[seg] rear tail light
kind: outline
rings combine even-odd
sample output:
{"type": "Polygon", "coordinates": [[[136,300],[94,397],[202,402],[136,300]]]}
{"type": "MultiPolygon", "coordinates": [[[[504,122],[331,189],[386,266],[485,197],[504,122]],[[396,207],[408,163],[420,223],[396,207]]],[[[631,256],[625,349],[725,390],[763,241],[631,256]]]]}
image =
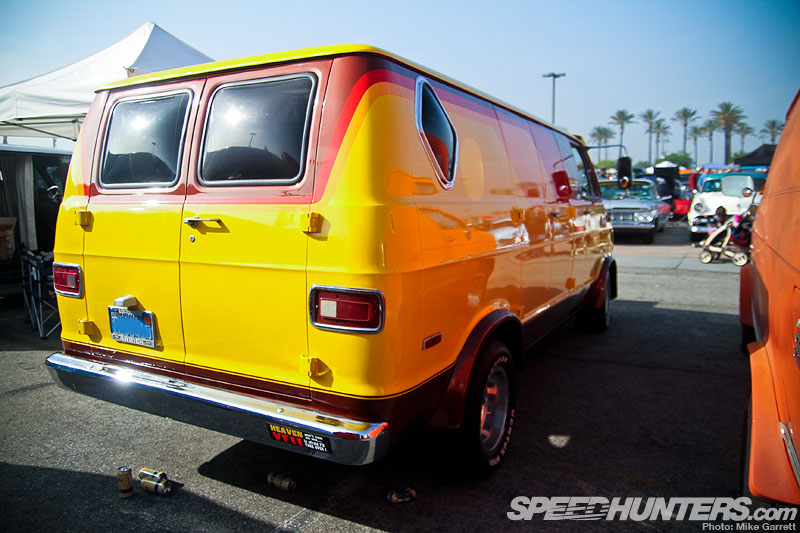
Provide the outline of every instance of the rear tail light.
{"type": "Polygon", "coordinates": [[[315,286],[310,291],[310,318],[313,325],[320,329],[369,333],[377,333],[382,329],[384,316],[384,301],[383,294],[379,291],[373,290],[315,286]]]}
{"type": "Polygon", "coordinates": [[[53,267],[53,272],[54,288],[56,293],[63,296],[78,298],[82,296],[82,271],[79,265],[55,263],[53,267]]]}

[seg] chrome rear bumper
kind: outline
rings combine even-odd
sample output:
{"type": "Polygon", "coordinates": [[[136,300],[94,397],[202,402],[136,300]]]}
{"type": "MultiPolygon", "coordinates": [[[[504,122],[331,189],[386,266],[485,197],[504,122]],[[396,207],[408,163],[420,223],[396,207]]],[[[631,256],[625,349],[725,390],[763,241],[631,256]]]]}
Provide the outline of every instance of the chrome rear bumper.
{"type": "Polygon", "coordinates": [[[54,381],[61,387],[106,401],[295,452],[308,454],[342,464],[355,465],[371,463],[383,457],[388,449],[389,429],[387,422],[371,423],[347,419],[298,407],[290,404],[204,386],[118,365],[89,361],[60,353],[54,353],[45,362],[54,381]]]}

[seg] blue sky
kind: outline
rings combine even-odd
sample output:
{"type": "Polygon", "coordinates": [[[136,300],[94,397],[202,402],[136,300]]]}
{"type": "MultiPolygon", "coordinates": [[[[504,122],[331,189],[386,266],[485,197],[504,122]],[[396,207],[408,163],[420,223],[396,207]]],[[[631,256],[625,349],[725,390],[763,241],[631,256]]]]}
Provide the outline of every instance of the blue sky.
{"type": "MultiPolygon", "coordinates": [[[[556,123],[585,137],[594,126],[609,126],[610,115],[623,108],[637,115],[647,109],[655,109],[668,119],[681,107],[695,108],[703,121],[720,102],[730,101],[744,109],[747,123],[759,131],[769,118],[783,121],[788,107],[800,86],[800,0],[691,0],[653,1],[643,0],[479,1],[293,1],[226,0],[216,2],[172,0],[124,2],[85,0],[0,0],[0,87],[68,65],[123,38],[146,21],[152,21],[185,42],[218,60],[324,44],[361,43],[378,46],[441,72],[540,117],[550,120],[552,82],[541,75],[553,71],[568,74],[557,82],[556,123]]],[[[626,127],[624,140],[635,162],[647,158],[645,126],[639,121],[626,127]]],[[[681,150],[682,127],[670,120],[671,132],[667,153],[681,150]]],[[[714,147],[715,160],[721,161],[723,151],[722,133],[716,133],[714,147]]],[[[708,138],[698,142],[698,160],[708,161],[708,138]]],[[[753,150],[764,141],[754,136],[746,139],[745,150],[753,150]]],[[[741,148],[738,136],[733,143],[734,152],[741,148]]]]}

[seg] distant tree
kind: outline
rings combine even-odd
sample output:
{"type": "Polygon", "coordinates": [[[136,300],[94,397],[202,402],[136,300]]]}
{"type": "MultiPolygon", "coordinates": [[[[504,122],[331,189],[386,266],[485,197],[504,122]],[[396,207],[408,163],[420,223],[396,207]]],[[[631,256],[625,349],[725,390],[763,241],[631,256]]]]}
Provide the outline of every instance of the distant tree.
{"type": "Polygon", "coordinates": [[[669,161],[677,164],[684,167],[689,168],[694,167],[694,162],[689,154],[680,152],[676,152],[663,155],[661,159],[656,163],[663,161],[669,161]]]}
{"type": "Polygon", "coordinates": [[[699,138],[703,136],[706,132],[702,126],[692,126],[689,133],[689,137],[693,140],[694,154],[694,161],[697,162],[698,160],[698,155],[697,142],[699,138]]]}
{"type": "MultiPolygon", "coordinates": [[[[741,122],[735,126],[734,130],[736,134],[740,136],[741,140],[740,152],[744,152],[744,146],[746,137],[755,133],[755,129],[743,122],[741,122]]],[[[738,157],[734,154],[733,158],[738,157]]]]}
{"type": "MultiPolygon", "coordinates": [[[[616,133],[611,128],[605,127],[601,127],[604,137],[603,143],[607,145],[607,144],[615,139],[616,133]]],[[[608,148],[606,148],[605,159],[610,159],[609,156],[608,148]]]]}
{"type": "Polygon", "coordinates": [[[703,133],[708,135],[709,141],[709,162],[713,162],[713,133],[719,129],[719,125],[717,121],[713,118],[705,121],[702,126],[703,130],[703,133]]]}
{"type": "Polygon", "coordinates": [[[683,128],[683,140],[682,151],[685,155],[688,135],[688,128],[690,123],[698,119],[696,110],[686,107],[677,110],[672,120],[674,121],[678,121],[683,128]]]}
{"type": "Polygon", "coordinates": [[[760,131],[761,137],[770,137],[770,144],[775,144],[777,138],[780,134],[784,127],[784,123],[777,120],[772,119],[765,122],[764,127],[760,131]]]}
{"type": "Polygon", "coordinates": [[[595,167],[599,169],[615,169],[616,167],[616,161],[614,160],[607,159],[603,159],[599,161],[598,161],[595,167]]]}
{"type": "Polygon", "coordinates": [[[600,145],[604,144],[604,140],[602,132],[602,126],[595,126],[589,134],[589,137],[593,144],[600,145]]]}
{"type": "Polygon", "coordinates": [[[652,142],[653,126],[655,122],[660,114],[661,113],[652,109],[649,109],[639,114],[639,117],[643,123],[647,124],[647,128],[646,131],[649,135],[648,142],[648,161],[653,161],[652,154],[652,142]]]}
{"type": "Polygon", "coordinates": [[[743,150],[733,154],[732,157],[734,161],[739,158],[744,156],[748,154],[749,153],[743,150]]]}
{"type": "MultiPolygon", "coordinates": [[[[615,135],[614,131],[604,126],[595,126],[589,135],[592,140],[598,145],[602,146],[607,144],[609,140],[613,139],[615,135]]],[[[608,148],[605,148],[605,159],[608,159],[608,148]]],[[[603,157],[602,149],[599,155],[598,153],[598,157],[603,157]]]]}
{"type": "Polygon", "coordinates": [[[656,150],[656,159],[658,159],[659,150],[659,146],[662,138],[662,136],[668,136],[670,128],[666,123],[664,119],[659,119],[654,122],[652,128],[653,132],[656,136],[656,140],[655,144],[656,150]]]}
{"type": "Polygon", "coordinates": [[[652,165],[651,164],[649,161],[638,161],[640,162],[636,162],[633,166],[635,168],[646,168],[652,165]]]}
{"type": "MultiPolygon", "coordinates": [[[[634,123],[634,115],[623,109],[624,110],[619,110],[609,118],[611,119],[610,124],[618,125],[620,134],[620,140],[619,144],[622,145],[623,143],[624,129],[626,124],[634,123]]],[[[620,145],[618,157],[621,157],[622,148],[620,145]]]]}
{"type": "Polygon", "coordinates": [[[731,138],[733,130],[737,124],[743,121],[746,117],[742,109],[730,102],[721,102],[716,110],[712,110],[711,115],[718,123],[718,129],[723,130],[725,144],[724,153],[725,157],[724,162],[727,164],[731,162],[731,138]]]}

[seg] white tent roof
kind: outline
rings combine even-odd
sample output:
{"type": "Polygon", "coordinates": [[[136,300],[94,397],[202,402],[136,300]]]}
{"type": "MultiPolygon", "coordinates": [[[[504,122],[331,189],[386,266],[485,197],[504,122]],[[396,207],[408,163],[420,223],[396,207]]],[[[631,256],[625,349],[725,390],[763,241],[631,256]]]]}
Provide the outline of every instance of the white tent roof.
{"type": "Polygon", "coordinates": [[[147,22],[125,38],[97,53],[65,67],[32,79],[0,88],[0,135],[12,136],[77,138],[80,126],[94,97],[94,90],[123,78],[137,75],[212,61],[209,57],[181,41],[152,22],[147,22]]]}

